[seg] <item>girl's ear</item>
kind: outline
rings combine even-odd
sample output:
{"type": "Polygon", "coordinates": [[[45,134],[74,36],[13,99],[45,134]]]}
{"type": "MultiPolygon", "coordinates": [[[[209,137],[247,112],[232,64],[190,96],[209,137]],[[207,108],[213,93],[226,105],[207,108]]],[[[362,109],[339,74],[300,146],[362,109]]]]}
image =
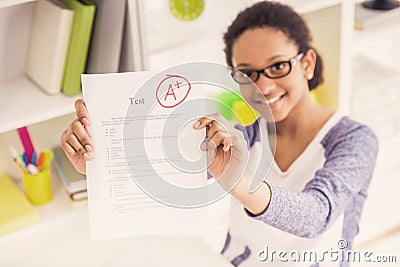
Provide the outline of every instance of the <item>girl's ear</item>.
{"type": "Polygon", "coordinates": [[[317,56],[315,51],[313,49],[309,49],[305,54],[301,60],[304,72],[304,75],[307,80],[311,80],[314,76],[314,72],[316,64],[316,60],[317,56]]]}

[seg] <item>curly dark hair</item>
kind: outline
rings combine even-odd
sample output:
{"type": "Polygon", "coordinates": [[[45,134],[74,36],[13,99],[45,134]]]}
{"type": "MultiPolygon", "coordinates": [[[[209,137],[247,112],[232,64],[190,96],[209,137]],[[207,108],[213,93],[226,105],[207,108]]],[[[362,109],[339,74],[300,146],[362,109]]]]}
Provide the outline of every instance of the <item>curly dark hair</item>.
{"type": "Polygon", "coordinates": [[[313,78],[308,81],[310,91],[323,82],[322,72],[323,68],[322,60],[316,50],[311,46],[312,36],[303,18],[290,7],[277,2],[263,1],[251,6],[240,12],[232,23],[228,28],[223,38],[225,43],[225,51],[227,64],[232,67],[232,47],[234,43],[239,37],[243,33],[247,30],[252,29],[266,27],[274,28],[284,33],[292,41],[297,44],[299,51],[305,53],[310,49],[314,49],[317,55],[316,64],[313,78]]]}

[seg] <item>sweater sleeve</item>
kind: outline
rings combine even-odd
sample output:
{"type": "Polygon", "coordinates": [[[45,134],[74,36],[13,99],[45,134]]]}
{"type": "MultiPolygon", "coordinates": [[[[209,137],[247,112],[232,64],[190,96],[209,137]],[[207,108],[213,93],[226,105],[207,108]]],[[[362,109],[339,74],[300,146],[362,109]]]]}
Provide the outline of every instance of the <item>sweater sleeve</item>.
{"type": "Polygon", "coordinates": [[[255,216],[246,211],[251,216],[281,230],[303,237],[313,238],[324,232],[344,211],[347,205],[351,204],[354,197],[367,189],[374,170],[375,162],[378,150],[378,142],[374,133],[367,127],[347,119],[330,130],[321,143],[324,147],[326,160],[322,168],[317,171],[313,179],[309,181],[301,192],[293,192],[271,185],[271,200],[268,208],[263,214],[255,216]]]}

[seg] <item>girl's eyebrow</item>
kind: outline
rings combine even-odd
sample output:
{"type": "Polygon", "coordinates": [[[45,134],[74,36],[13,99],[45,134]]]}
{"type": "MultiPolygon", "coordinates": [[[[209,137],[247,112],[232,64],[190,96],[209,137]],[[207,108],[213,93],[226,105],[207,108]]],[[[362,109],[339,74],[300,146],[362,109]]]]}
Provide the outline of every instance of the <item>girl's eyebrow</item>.
{"type": "MultiPolygon", "coordinates": [[[[278,58],[286,56],[284,55],[279,54],[274,56],[273,56],[267,59],[266,62],[270,62],[278,58]]],[[[237,65],[236,68],[243,67],[248,67],[251,65],[247,63],[241,63],[237,65]]]]}

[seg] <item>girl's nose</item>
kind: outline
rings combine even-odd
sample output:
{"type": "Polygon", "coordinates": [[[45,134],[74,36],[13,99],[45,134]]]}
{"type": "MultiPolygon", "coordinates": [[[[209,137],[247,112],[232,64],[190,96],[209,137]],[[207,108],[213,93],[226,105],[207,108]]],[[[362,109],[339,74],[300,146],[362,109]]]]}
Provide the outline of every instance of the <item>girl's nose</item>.
{"type": "Polygon", "coordinates": [[[260,90],[260,92],[264,95],[268,95],[275,87],[276,86],[275,81],[274,79],[271,79],[261,74],[257,82],[256,83],[260,90]]]}

